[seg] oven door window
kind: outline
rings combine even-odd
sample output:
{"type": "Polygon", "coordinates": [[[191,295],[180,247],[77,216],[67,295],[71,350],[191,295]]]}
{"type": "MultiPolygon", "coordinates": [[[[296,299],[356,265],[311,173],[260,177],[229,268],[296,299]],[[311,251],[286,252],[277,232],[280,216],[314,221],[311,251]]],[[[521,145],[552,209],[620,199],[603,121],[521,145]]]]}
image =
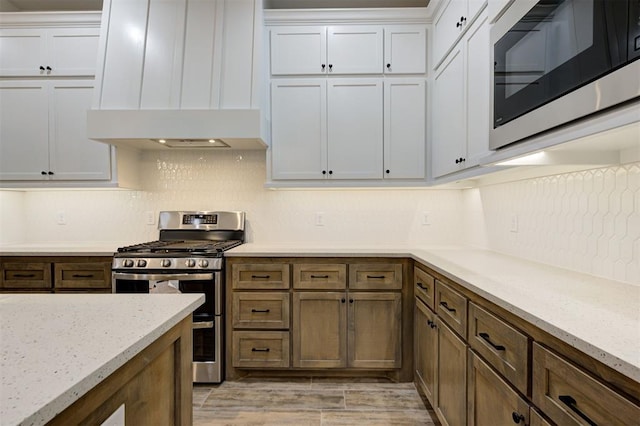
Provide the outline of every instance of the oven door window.
{"type": "Polygon", "coordinates": [[[498,127],[604,75],[625,63],[627,58],[627,38],[628,4],[627,0],[541,0],[494,45],[494,127],[498,127]]]}

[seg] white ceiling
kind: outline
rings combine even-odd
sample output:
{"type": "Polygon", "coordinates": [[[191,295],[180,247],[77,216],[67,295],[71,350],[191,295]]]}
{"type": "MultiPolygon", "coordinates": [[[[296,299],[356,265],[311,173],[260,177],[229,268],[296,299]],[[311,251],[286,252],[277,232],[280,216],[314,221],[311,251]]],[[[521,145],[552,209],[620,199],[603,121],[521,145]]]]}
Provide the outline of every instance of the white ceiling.
{"type": "MultiPolygon", "coordinates": [[[[348,8],[371,7],[426,7],[430,0],[264,0],[264,9],[293,9],[316,8],[348,8]]],[[[0,12],[25,11],[62,11],[85,10],[102,10],[102,0],[0,0],[0,12]]]]}

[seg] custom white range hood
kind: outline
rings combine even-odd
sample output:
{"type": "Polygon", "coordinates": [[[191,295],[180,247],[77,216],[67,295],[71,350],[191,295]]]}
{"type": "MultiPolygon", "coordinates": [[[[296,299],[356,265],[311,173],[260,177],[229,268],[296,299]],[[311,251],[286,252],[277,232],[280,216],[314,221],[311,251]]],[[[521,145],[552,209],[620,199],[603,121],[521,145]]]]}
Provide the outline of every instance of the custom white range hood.
{"type": "Polygon", "coordinates": [[[263,111],[259,64],[262,28],[262,0],[104,0],[94,104],[87,117],[88,137],[105,143],[142,149],[202,148],[266,149],[268,133],[263,111]]]}

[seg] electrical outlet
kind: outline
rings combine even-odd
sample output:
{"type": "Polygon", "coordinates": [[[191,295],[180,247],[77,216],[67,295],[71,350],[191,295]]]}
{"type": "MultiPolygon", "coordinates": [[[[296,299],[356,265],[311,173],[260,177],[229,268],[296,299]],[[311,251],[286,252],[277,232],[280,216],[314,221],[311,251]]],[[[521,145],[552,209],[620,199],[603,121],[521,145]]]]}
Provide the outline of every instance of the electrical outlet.
{"type": "Polygon", "coordinates": [[[155,212],[153,211],[146,211],[145,213],[146,217],[146,221],[147,225],[155,225],[155,212]]]}
{"type": "Polygon", "coordinates": [[[315,226],[324,226],[325,222],[324,217],[324,212],[316,212],[315,217],[315,226]]]}
{"type": "Polygon", "coordinates": [[[423,213],[422,211],[422,220],[421,222],[423,226],[427,226],[431,224],[430,221],[430,216],[429,212],[424,211],[423,213]]]}
{"type": "Polygon", "coordinates": [[[66,225],[66,216],[65,211],[59,211],[56,214],[57,225],[66,225]]]}
{"type": "Polygon", "coordinates": [[[510,229],[509,227],[510,232],[515,233],[519,232],[518,231],[518,216],[517,214],[513,214],[511,217],[510,222],[510,229]]]}

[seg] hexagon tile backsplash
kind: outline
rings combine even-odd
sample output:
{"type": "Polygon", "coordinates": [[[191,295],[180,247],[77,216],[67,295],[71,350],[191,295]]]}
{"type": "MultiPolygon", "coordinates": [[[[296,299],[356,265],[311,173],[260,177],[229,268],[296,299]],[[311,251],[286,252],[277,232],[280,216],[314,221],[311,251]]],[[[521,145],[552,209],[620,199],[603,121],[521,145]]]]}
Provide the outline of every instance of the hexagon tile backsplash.
{"type": "Polygon", "coordinates": [[[466,204],[482,214],[471,216],[469,226],[483,227],[485,234],[477,237],[476,242],[494,250],[604,277],[640,284],[640,162],[627,165],[544,177],[505,184],[484,187],[479,190],[479,195],[465,194],[466,204]]]}
{"type": "Polygon", "coordinates": [[[353,246],[374,244],[422,246],[452,244],[468,244],[612,279],[640,284],[640,163],[532,179],[465,190],[442,189],[306,190],[265,190],[266,163],[264,151],[230,151],[216,152],[176,151],[156,152],[150,151],[143,154],[140,164],[144,188],[136,191],[73,190],[20,192],[0,191],[0,243],[76,242],[103,241],[133,243],[157,238],[156,224],[147,224],[148,212],[155,214],[162,210],[243,210],[247,212],[247,240],[260,243],[312,243],[353,246]],[[315,217],[322,212],[324,224],[317,227],[315,217]],[[64,212],[66,224],[57,224],[60,212],[64,212]],[[429,224],[422,224],[426,212],[429,224]]]}

